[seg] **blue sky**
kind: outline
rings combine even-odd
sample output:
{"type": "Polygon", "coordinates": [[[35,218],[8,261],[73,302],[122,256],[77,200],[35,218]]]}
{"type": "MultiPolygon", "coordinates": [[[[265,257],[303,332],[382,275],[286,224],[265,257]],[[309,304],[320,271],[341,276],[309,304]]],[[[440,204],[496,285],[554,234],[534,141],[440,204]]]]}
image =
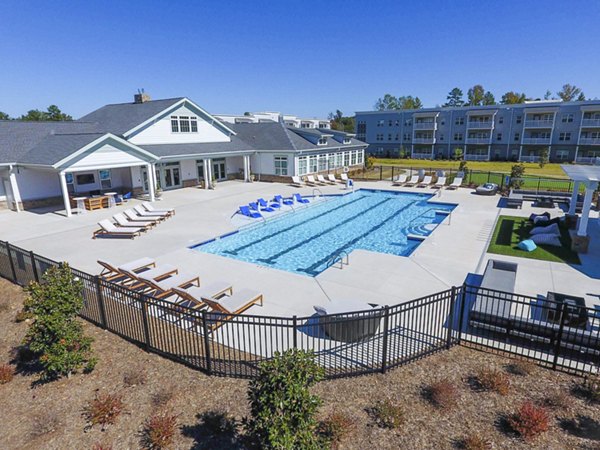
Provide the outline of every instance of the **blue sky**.
{"type": "Polygon", "coordinates": [[[388,92],[397,95],[418,95],[426,107],[443,103],[449,90],[458,85],[466,93],[467,88],[479,82],[498,97],[508,90],[523,91],[533,97],[542,96],[548,88],[555,93],[566,81],[581,87],[588,97],[600,97],[600,50],[598,46],[599,1],[431,1],[423,2],[375,1],[244,1],[234,2],[132,1],[72,2],[3,0],[0,5],[0,110],[15,116],[34,108],[44,109],[53,102],[76,118],[105,104],[130,101],[137,88],[143,88],[154,98],[187,96],[212,113],[241,113],[245,111],[272,110],[318,118],[338,108],[348,114],[358,110],[371,110],[377,98],[388,92]]]}

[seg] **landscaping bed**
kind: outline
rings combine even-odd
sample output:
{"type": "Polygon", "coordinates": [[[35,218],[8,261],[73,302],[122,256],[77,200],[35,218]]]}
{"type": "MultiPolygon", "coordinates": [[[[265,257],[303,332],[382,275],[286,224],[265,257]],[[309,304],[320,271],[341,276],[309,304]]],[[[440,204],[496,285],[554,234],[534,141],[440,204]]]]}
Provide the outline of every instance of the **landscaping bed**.
{"type": "MultiPolygon", "coordinates": [[[[600,447],[600,408],[581,392],[582,379],[528,364],[514,366],[514,360],[464,347],[455,347],[386,373],[322,382],[313,390],[325,401],[319,412],[322,419],[335,412],[347,433],[342,438],[339,449],[377,449],[447,449],[460,448],[460,443],[470,432],[483,437],[497,449],[532,448],[545,449],[596,448],[600,447]],[[518,436],[508,424],[513,413],[525,400],[546,405],[549,418],[549,430],[529,442],[518,436]],[[501,393],[481,387],[481,369],[497,369],[492,375],[509,384],[499,384],[501,393]]],[[[96,340],[92,345],[99,362],[90,374],[79,374],[44,384],[37,383],[37,373],[17,373],[10,382],[0,385],[0,444],[2,448],[92,449],[97,443],[113,449],[140,448],[144,421],[157,410],[168,408],[177,416],[178,427],[173,448],[244,448],[243,430],[239,423],[249,412],[246,394],[248,382],[242,380],[212,377],[149,353],[110,333],[85,323],[85,332],[96,340]],[[96,394],[114,393],[121,396],[124,410],[104,432],[97,425],[86,431],[86,420],[81,413],[96,394]]],[[[21,308],[24,296],[20,288],[4,280],[0,280],[0,364],[9,362],[11,349],[20,343],[27,329],[26,322],[15,323],[14,317],[21,308]]]]}
{"type": "Polygon", "coordinates": [[[534,226],[526,217],[508,216],[499,216],[487,252],[496,254],[565,263],[574,264],[581,264],[578,254],[571,250],[571,237],[568,230],[563,226],[560,227],[561,235],[560,239],[562,247],[544,246],[538,246],[534,251],[530,252],[522,250],[517,247],[518,243],[530,237],[529,233],[534,226]]]}

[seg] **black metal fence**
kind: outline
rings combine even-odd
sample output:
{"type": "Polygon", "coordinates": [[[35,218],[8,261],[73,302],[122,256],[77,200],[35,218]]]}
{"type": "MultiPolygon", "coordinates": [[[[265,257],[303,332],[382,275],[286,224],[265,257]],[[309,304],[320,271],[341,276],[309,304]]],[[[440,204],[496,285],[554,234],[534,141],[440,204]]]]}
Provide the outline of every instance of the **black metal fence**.
{"type": "MultiPolygon", "coordinates": [[[[293,348],[312,350],[328,378],[345,377],[376,372],[381,372],[461,343],[483,347],[532,359],[542,364],[579,373],[595,372],[599,363],[600,348],[598,311],[590,308],[577,310],[587,319],[581,319],[575,329],[570,322],[573,312],[571,306],[519,295],[487,290],[474,286],[464,285],[401,304],[352,313],[304,317],[275,317],[252,315],[229,316],[182,306],[166,300],[161,300],[72,268],[75,276],[82,280],[84,304],[81,317],[151,351],[213,375],[247,378],[255,376],[259,362],[272,358],[275,352],[293,348]],[[477,315],[473,305],[478,300],[480,310],[484,301],[489,315],[477,315]],[[501,303],[510,305],[510,314],[493,310],[501,303]]],[[[0,276],[22,285],[41,280],[44,272],[58,263],[0,240],[0,276]]]]}

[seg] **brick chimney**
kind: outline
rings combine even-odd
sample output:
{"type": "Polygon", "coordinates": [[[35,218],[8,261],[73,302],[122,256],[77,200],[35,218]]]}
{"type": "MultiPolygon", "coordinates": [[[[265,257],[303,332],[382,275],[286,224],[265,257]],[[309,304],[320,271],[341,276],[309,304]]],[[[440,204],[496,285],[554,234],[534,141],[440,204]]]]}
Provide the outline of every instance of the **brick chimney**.
{"type": "Polygon", "coordinates": [[[144,92],[144,89],[139,89],[137,94],[134,95],[134,103],[139,104],[147,102],[151,100],[151,99],[150,95],[144,92]]]}

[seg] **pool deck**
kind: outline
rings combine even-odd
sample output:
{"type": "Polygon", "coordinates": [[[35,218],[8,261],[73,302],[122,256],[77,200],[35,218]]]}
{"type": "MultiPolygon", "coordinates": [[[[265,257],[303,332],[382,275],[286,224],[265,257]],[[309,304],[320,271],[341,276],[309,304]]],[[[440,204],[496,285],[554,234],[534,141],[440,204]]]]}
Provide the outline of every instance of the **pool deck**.
{"type": "MultiPolygon", "coordinates": [[[[350,264],[342,269],[335,265],[314,278],[191,250],[190,246],[235,230],[241,223],[251,223],[251,219],[231,218],[238,206],[260,197],[271,198],[276,194],[289,195],[296,192],[312,196],[313,188],[299,188],[273,183],[228,181],[219,184],[216,190],[189,188],[166,192],[157,207],[176,208],[176,216],[136,239],[91,239],[97,222],[133,205],[137,200],[111,210],[99,210],[66,219],[63,211],[42,210],[19,213],[0,211],[0,239],[56,260],[66,260],[73,266],[93,274],[100,272],[96,259],[104,259],[119,264],[145,256],[153,257],[160,263],[170,263],[189,273],[197,273],[204,284],[219,280],[230,281],[234,289],[249,288],[263,292],[265,301],[263,307],[254,306],[246,313],[279,316],[309,316],[313,314],[313,305],[325,304],[334,299],[360,299],[366,302],[392,305],[462,284],[468,273],[482,273],[489,258],[519,262],[516,288],[518,293],[536,296],[552,291],[584,296],[589,306],[600,304],[600,227],[597,220],[590,220],[589,233],[592,237],[589,254],[581,256],[582,266],[487,254],[486,251],[498,214],[524,216],[544,210],[525,205],[522,210],[499,208],[499,196],[485,197],[474,195],[472,189],[445,190],[431,201],[459,204],[452,214],[408,258],[359,250],[350,253],[350,264]]],[[[381,189],[423,193],[436,191],[428,188],[395,188],[388,181],[376,182],[356,182],[357,188],[381,189]]],[[[341,185],[318,187],[323,194],[337,194],[346,192],[341,185]]]]}

